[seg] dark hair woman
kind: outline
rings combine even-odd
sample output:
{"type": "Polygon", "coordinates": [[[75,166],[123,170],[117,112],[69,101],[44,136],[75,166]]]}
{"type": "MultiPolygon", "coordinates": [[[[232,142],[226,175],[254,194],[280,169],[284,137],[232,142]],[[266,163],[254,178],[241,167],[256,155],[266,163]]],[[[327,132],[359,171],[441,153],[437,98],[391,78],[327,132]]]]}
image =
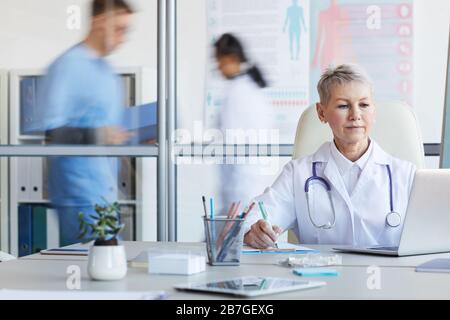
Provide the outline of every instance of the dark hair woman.
{"type": "MultiPolygon", "coordinates": [[[[262,88],[266,87],[267,83],[259,69],[255,66],[249,67],[250,63],[242,44],[236,36],[227,33],[223,35],[214,43],[215,55],[220,73],[228,80],[224,95],[224,100],[219,112],[220,122],[220,128],[224,135],[226,144],[244,144],[255,145],[259,143],[267,143],[272,125],[271,107],[266,101],[262,88]],[[262,140],[265,136],[267,141],[262,140]]],[[[227,181],[221,184],[223,204],[228,208],[234,202],[240,201],[243,205],[248,203],[256,194],[255,190],[264,188],[264,178],[260,171],[260,165],[247,164],[229,164],[221,166],[221,181],[227,181]]]]}
{"type": "Polygon", "coordinates": [[[267,83],[258,67],[255,65],[242,72],[242,64],[248,63],[248,60],[241,43],[237,37],[229,33],[225,33],[215,42],[216,57],[221,73],[228,79],[230,79],[243,74],[247,74],[261,89],[267,87],[267,83]]]}

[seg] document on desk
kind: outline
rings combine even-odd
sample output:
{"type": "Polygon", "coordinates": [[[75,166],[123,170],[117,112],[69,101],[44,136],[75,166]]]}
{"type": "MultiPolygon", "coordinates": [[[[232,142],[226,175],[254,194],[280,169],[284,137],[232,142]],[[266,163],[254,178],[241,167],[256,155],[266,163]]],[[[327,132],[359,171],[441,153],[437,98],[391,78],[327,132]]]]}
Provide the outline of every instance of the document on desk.
{"type": "Polygon", "coordinates": [[[248,246],[244,246],[242,250],[242,254],[295,254],[316,253],[320,252],[317,250],[302,246],[289,243],[285,243],[281,242],[282,243],[277,243],[277,248],[258,249],[252,248],[248,246]]]}
{"type": "Polygon", "coordinates": [[[167,294],[162,291],[144,291],[140,292],[136,291],[130,292],[91,291],[81,291],[79,290],[67,291],[23,290],[7,289],[0,289],[0,301],[3,300],[162,300],[167,298],[167,294]]]}

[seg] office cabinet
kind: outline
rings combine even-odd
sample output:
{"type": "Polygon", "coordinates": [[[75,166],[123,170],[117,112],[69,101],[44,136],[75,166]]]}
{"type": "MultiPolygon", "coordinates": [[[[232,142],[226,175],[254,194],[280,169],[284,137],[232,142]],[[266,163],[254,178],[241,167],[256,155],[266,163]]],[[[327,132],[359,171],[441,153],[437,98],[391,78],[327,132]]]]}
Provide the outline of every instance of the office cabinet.
{"type": "MultiPolygon", "coordinates": [[[[136,158],[128,157],[118,157],[119,165],[117,175],[118,202],[121,206],[122,215],[121,219],[127,225],[122,235],[124,240],[143,240],[152,241],[156,240],[156,159],[148,158],[136,158]]],[[[10,250],[12,254],[25,253],[19,243],[20,234],[19,221],[19,207],[24,212],[31,212],[24,210],[31,206],[32,218],[38,221],[44,221],[41,216],[35,217],[36,208],[47,207],[46,223],[41,223],[40,229],[35,226],[29,230],[47,230],[47,245],[55,246],[58,237],[57,218],[55,210],[51,209],[48,197],[47,158],[41,156],[9,158],[10,191],[9,197],[10,207],[10,250]]],[[[9,145],[44,145],[44,135],[42,131],[42,112],[38,110],[37,93],[43,72],[39,70],[14,70],[9,73],[9,145]]],[[[130,107],[156,101],[156,71],[143,68],[118,68],[118,72],[122,78],[124,89],[124,106],[130,107]]]]}
{"type": "Polygon", "coordinates": [[[136,172],[136,163],[135,159],[132,159],[127,157],[119,158],[119,163],[118,186],[118,195],[119,199],[124,200],[132,200],[136,198],[136,178],[135,180],[136,172]]]}

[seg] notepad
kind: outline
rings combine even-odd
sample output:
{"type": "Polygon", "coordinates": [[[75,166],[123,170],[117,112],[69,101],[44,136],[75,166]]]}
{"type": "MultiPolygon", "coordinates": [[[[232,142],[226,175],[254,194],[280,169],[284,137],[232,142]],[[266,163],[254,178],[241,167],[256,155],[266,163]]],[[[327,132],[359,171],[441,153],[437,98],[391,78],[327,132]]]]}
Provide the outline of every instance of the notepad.
{"type": "Polygon", "coordinates": [[[139,255],[129,261],[129,266],[132,268],[148,268],[148,251],[142,251],[139,255]]]}
{"type": "Polygon", "coordinates": [[[277,247],[275,248],[260,249],[256,249],[246,246],[245,245],[242,251],[242,254],[295,254],[314,253],[318,253],[319,251],[317,250],[302,246],[289,243],[281,242],[277,243],[277,247]]]}
{"type": "Polygon", "coordinates": [[[416,272],[435,272],[450,273],[450,259],[436,259],[429,261],[420,265],[416,267],[416,272]]]}

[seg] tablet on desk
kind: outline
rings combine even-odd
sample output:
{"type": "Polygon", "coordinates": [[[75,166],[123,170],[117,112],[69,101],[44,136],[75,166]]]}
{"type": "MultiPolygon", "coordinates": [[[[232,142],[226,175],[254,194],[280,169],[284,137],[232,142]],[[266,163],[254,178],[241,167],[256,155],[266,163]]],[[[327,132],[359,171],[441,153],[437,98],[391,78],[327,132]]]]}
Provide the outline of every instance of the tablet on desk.
{"type": "Polygon", "coordinates": [[[258,277],[250,276],[248,277],[242,277],[225,280],[211,282],[177,285],[174,287],[178,290],[198,291],[227,294],[244,297],[252,297],[279,293],[314,288],[323,286],[327,283],[323,282],[304,281],[269,277],[258,277]]]}

